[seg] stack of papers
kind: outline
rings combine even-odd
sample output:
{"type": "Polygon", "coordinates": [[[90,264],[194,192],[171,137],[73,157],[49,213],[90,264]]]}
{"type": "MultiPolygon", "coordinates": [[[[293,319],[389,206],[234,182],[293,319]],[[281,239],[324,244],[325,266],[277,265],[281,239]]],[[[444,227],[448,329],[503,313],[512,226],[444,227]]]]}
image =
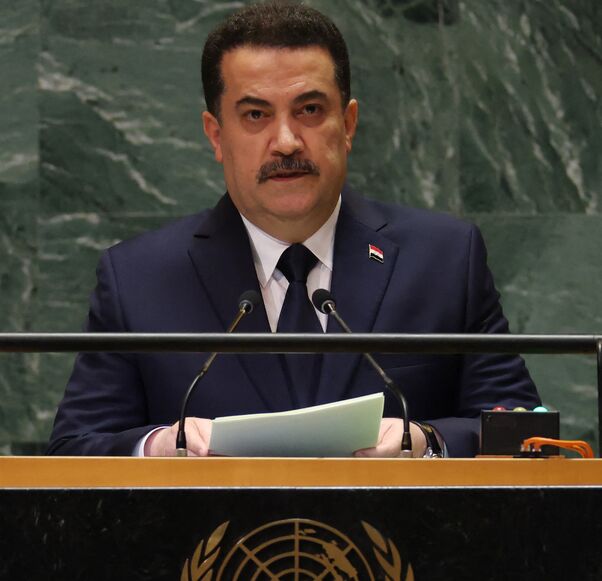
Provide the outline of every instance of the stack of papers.
{"type": "Polygon", "coordinates": [[[348,457],[356,450],[376,446],[384,405],[384,397],[383,392],[327,404],[283,412],[221,417],[213,420],[210,448],[213,454],[232,456],[275,457],[348,457]]]}

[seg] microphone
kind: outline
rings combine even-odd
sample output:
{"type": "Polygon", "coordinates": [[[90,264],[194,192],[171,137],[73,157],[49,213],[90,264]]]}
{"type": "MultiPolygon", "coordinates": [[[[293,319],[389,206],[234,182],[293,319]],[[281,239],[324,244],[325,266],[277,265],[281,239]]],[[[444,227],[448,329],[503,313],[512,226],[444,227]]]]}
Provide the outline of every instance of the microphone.
{"type": "MultiPolygon", "coordinates": [[[[401,391],[398,387],[369,353],[363,353],[364,357],[376,371],[382,379],[389,390],[396,397],[401,409],[404,422],[404,430],[401,445],[401,457],[412,457],[412,442],[410,430],[410,423],[407,402],[401,391]]],[[[312,295],[312,302],[316,309],[325,314],[333,317],[342,329],[347,333],[352,333],[351,329],[340,316],[336,310],[336,304],[330,292],[324,289],[317,289],[312,295]]]]}
{"type": "MultiPolygon", "coordinates": [[[[200,371],[193,380],[185,395],[182,405],[176,442],[176,457],[187,457],[187,445],[185,431],[185,423],[186,413],[189,401],[199,382],[209,369],[218,353],[214,351],[207,359],[200,371]]],[[[253,310],[261,301],[259,293],[254,290],[247,290],[239,296],[238,312],[226,332],[230,333],[234,331],[244,316],[251,313],[253,310]]]]}

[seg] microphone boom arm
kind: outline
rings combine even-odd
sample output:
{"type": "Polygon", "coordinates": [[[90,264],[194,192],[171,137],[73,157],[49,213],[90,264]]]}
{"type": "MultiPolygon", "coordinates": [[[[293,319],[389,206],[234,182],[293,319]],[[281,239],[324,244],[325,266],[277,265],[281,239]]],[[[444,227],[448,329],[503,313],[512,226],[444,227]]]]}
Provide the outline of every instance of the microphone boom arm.
{"type": "MultiPolygon", "coordinates": [[[[185,430],[185,425],[186,413],[189,401],[199,382],[207,372],[218,354],[218,352],[213,352],[209,356],[198,373],[193,380],[186,393],[183,400],[178,427],[178,431],[176,439],[176,457],[187,457],[187,446],[185,430]]],[[[239,310],[226,332],[231,333],[234,331],[244,316],[251,313],[256,304],[260,301],[258,293],[254,291],[246,291],[239,299],[239,310]]]]}
{"type": "MultiPolygon", "coordinates": [[[[400,389],[375,360],[371,354],[367,353],[363,353],[364,357],[376,371],[382,379],[389,391],[394,395],[398,402],[401,409],[404,422],[404,431],[402,436],[401,449],[401,457],[412,457],[412,440],[410,430],[410,423],[407,402],[400,389]]],[[[334,301],[329,297],[324,296],[325,301],[314,301],[314,305],[321,311],[328,315],[332,316],[346,333],[352,333],[352,331],[338,313],[334,301]]],[[[313,299],[319,291],[315,291],[313,299]]]]}

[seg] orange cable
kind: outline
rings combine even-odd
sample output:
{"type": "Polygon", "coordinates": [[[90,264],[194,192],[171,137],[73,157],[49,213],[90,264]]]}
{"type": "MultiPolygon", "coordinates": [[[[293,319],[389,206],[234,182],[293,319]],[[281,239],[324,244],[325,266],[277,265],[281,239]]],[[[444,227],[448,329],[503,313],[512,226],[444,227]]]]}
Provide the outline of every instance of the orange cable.
{"type": "Polygon", "coordinates": [[[549,445],[577,452],[580,455],[585,458],[594,458],[593,450],[587,442],[579,440],[563,440],[541,437],[531,437],[523,441],[522,447],[526,450],[532,447],[533,450],[540,451],[542,446],[549,445]]]}

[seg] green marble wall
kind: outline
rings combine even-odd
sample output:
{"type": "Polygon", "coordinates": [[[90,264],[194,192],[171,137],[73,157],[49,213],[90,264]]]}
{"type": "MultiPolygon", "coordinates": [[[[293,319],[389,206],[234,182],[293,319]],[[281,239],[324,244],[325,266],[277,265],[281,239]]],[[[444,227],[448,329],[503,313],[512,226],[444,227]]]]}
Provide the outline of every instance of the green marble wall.
{"type": "MultiPolygon", "coordinates": [[[[347,37],[352,58],[353,90],[360,102],[361,122],[352,157],[350,182],[371,196],[446,211],[469,218],[481,225],[490,249],[490,260],[514,332],[602,332],[599,291],[602,286],[602,203],[602,96],[602,6],[598,0],[464,0],[314,0],[309,3],[333,16],[347,37]]],[[[6,0],[0,3],[0,327],[2,331],[76,331],[81,328],[100,250],[117,241],[213,203],[224,189],[221,174],[202,135],[199,59],[205,34],[241,2],[198,0],[6,0]]],[[[3,355],[0,361],[0,453],[27,451],[28,442],[45,441],[71,365],[72,355],[3,355]]],[[[561,409],[563,436],[596,439],[594,358],[532,356],[528,361],[546,404],[561,409]]]]}

